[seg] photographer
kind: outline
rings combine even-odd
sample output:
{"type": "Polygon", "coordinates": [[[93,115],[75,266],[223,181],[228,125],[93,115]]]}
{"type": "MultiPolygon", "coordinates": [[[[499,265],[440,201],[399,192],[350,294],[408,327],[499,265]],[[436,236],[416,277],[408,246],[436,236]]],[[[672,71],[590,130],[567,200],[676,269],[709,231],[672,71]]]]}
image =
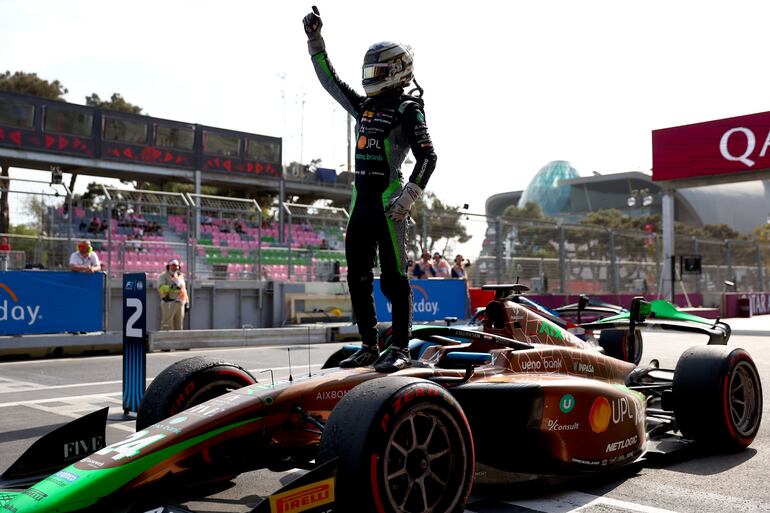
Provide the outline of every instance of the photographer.
{"type": "Polygon", "coordinates": [[[178,260],[173,259],[168,262],[166,267],[166,271],[159,276],[158,283],[158,289],[160,294],[162,319],[160,330],[181,330],[183,326],[183,322],[185,311],[189,309],[189,303],[184,276],[180,270],[180,264],[178,260]]]}

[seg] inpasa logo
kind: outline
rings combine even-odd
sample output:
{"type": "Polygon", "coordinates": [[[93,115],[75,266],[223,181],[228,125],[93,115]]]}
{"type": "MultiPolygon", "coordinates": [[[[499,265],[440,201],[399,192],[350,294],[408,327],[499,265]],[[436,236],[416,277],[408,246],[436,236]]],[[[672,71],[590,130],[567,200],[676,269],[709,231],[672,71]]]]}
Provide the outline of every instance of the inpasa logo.
{"type": "MultiPolygon", "coordinates": [[[[411,286],[413,293],[413,313],[419,313],[438,314],[439,308],[439,301],[431,301],[427,292],[421,286],[412,284],[411,286]]],[[[392,304],[388,301],[387,306],[388,313],[392,314],[392,304]]]]}
{"type": "Polygon", "coordinates": [[[10,305],[8,299],[4,299],[0,305],[0,322],[11,320],[16,321],[21,321],[25,322],[29,325],[33,325],[38,319],[42,319],[40,312],[40,305],[31,306],[27,305],[26,306],[18,305],[18,297],[12,289],[3,283],[0,283],[0,289],[5,291],[15,303],[10,305]]]}

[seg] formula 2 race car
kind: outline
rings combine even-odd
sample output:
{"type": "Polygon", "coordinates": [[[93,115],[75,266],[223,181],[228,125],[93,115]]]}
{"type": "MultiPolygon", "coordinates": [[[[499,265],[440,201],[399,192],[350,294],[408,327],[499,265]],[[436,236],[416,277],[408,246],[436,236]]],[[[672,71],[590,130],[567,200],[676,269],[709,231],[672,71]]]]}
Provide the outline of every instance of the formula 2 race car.
{"type": "MultiPolygon", "coordinates": [[[[746,350],[725,346],[730,331],[710,337],[710,344],[687,349],[673,370],[643,367],[604,354],[599,346],[580,339],[520,304],[501,298],[490,302],[482,331],[433,326],[415,327],[411,344],[413,366],[393,374],[376,373],[372,368],[323,370],[312,377],[287,382],[259,384],[240,366],[204,357],[193,357],[168,367],[149,386],[137,417],[137,432],[122,441],[97,450],[58,471],[39,455],[52,452],[32,448],[3,474],[0,488],[27,485],[28,489],[0,492],[0,511],[27,512],[122,511],[141,512],[186,511],[167,503],[166,493],[194,482],[226,480],[246,470],[304,468],[310,471],[257,505],[253,512],[462,512],[474,484],[505,484],[542,476],[569,476],[605,472],[630,465],[654,453],[668,453],[686,448],[737,451],[750,445],[759,430],[762,411],[762,390],[756,367],[746,350]]],[[[89,449],[76,441],[90,437],[73,426],[79,419],[34,444],[89,449]]],[[[630,334],[646,326],[653,305],[637,297],[624,321],[630,334]]]]}

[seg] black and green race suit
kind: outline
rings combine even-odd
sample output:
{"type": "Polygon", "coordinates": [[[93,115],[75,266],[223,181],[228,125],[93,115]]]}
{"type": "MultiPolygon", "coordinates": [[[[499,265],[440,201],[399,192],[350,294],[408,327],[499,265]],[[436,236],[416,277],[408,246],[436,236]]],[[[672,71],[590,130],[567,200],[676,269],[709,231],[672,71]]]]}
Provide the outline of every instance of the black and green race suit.
{"type": "Polygon", "coordinates": [[[392,305],[393,345],[405,347],[411,335],[412,305],[412,293],[406,273],[406,250],[407,222],[386,218],[385,210],[389,203],[401,193],[402,179],[400,168],[410,148],[416,161],[409,180],[424,190],[435,167],[437,158],[426,125],[422,99],[404,94],[403,89],[387,90],[373,97],[361,96],[339,79],[330,62],[326,51],[311,56],[320,83],[342,107],[356,119],[355,181],[345,244],[348,267],[348,282],[353,310],[363,342],[369,345],[377,343],[376,318],[373,294],[373,273],[378,249],[381,274],[380,281],[382,292],[392,305]]]}

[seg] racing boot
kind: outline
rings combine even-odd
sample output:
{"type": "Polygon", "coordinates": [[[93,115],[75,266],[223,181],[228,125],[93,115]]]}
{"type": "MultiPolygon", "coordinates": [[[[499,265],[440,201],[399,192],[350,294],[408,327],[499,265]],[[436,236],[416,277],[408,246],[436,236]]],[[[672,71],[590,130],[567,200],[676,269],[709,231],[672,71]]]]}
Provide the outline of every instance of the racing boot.
{"type": "Polygon", "coordinates": [[[411,358],[408,349],[404,348],[395,347],[391,345],[381,354],[379,358],[374,364],[375,371],[390,373],[394,372],[411,366],[411,358]]]}
{"type": "Polygon", "coordinates": [[[379,352],[376,346],[372,345],[361,345],[363,346],[350,356],[339,363],[339,368],[351,368],[368,366],[373,364],[378,358],[379,352]]]}

